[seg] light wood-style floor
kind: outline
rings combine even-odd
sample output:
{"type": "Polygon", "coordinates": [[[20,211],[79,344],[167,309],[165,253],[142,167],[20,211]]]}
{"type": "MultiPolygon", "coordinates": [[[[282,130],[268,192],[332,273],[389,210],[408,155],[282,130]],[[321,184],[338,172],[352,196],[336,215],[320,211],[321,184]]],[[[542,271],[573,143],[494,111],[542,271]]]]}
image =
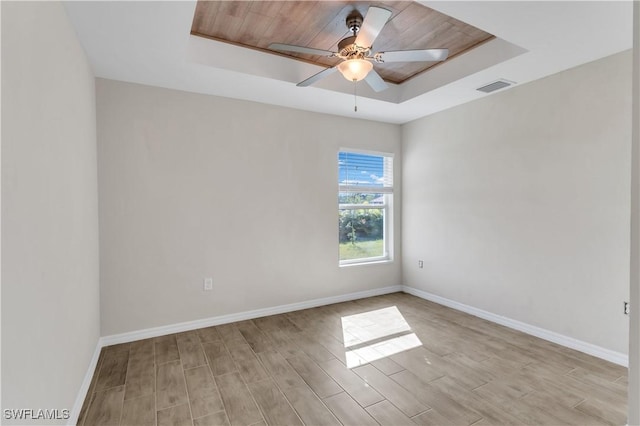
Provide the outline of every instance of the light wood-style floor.
{"type": "Polygon", "coordinates": [[[80,417],[79,425],[330,425],[485,425],[489,424],[572,425],[626,424],[627,369],[403,293],[387,295],[207,328],[104,348],[80,417]]]}

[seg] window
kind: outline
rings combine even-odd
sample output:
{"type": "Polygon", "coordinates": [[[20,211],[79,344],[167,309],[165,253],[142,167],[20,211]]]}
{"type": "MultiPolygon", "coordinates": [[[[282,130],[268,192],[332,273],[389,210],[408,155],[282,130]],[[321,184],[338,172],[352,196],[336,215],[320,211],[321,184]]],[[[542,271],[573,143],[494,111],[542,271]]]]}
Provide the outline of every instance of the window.
{"type": "Polygon", "coordinates": [[[393,192],[393,156],[389,154],[341,150],[338,154],[339,212],[339,259],[341,265],[390,260],[392,223],[392,211],[391,207],[393,192]]]}

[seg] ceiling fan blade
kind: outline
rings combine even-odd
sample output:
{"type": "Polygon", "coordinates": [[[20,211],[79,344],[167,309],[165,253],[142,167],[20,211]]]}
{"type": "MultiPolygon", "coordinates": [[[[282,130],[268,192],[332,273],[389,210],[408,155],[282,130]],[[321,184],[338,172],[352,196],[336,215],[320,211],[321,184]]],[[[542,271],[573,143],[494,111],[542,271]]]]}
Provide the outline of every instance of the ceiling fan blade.
{"type": "Polygon", "coordinates": [[[417,62],[424,61],[428,62],[443,61],[448,57],[448,49],[426,49],[422,50],[408,50],[400,51],[380,52],[379,55],[383,62],[417,62]]]}
{"type": "Polygon", "coordinates": [[[371,70],[365,78],[365,80],[369,85],[375,92],[380,92],[388,88],[388,86],[382,78],[375,70],[371,70]]]}
{"type": "Polygon", "coordinates": [[[318,81],[334,73],[338,69],[335,67],[330,67],[332,68],[327,68],[297,84],[298,87],[305,87],[309,86],[318,81]]]}
{"type": "Polygon", "coordinates": [[[364,19],[362,26],[359,31],[356,39],[355,44],[361,47],[370,48],[380,32],[392,14],[392,12],[388,10],[372,6],[369,9],[364,19]]]}
{"type": "Polygon", "coordinates": [[[293,52],[300,53],[323,56],[333,56],[334,52],[318,49],[301,46],[292,45],[276,43],[268,45],[268,49],[289,52],[293,52]]]}

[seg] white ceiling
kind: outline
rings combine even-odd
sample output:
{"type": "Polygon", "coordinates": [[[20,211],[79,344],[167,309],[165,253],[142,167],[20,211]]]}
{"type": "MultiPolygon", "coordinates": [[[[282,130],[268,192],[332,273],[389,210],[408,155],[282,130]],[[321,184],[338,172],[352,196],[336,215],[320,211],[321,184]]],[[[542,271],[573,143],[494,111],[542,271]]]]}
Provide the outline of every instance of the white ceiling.
{"type": "Polygon", "coordinates": [[[358,84],[358,112],[354,112],[353,85],[337,73],[311,87],[299,88],[296,83],[320,71],[320,67],[279,56],[191,36],[190,32],[195,6],[193,1],[146,1],[140,2],[95,1],[65,3],[65,7],[97,77],[259,102],[312,111],[393,123],[404,123],[487,95],[474,89],[501,78],[521,84],[628,49],[632,48],[632,1],[533,1],[529,2],[515,1],[422,1],[425,5],[495,35],[496,39],[442,64],[415,78],[377,94],[363,84],[358,84]]]}

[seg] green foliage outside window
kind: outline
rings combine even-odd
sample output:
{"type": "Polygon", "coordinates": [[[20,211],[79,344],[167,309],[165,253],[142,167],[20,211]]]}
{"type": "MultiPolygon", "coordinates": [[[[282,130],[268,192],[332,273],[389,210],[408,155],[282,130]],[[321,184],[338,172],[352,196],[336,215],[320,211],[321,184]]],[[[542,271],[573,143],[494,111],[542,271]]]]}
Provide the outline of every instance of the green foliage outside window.
{"type": "Polygon", "coordinates": [[[383,210],[379,209],[359,209],[357,210],[341,210],[339,214],[339,242],[344,244],[348,242],[355,245],[356,242],[377,240],[383,238],[384,226],[383,210]]]}

